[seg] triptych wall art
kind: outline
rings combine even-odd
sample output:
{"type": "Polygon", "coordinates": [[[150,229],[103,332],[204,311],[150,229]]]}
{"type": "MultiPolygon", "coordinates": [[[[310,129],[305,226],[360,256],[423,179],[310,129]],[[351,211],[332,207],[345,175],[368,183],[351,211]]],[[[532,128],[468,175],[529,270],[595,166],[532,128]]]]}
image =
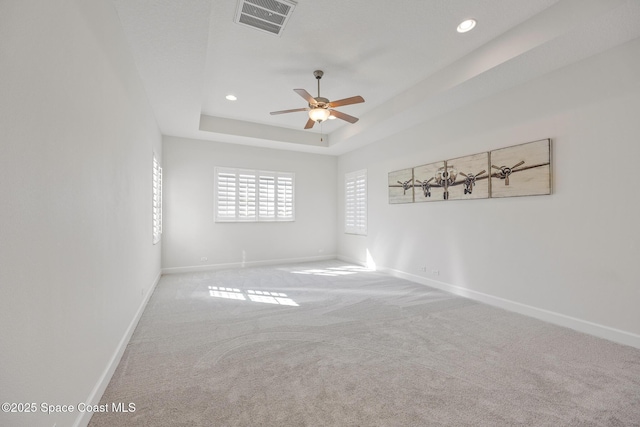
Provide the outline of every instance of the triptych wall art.
{"type": "Polygon", "coordinates": [[[432,163],[388,173],[389,204],[491,198],[551,194],[551,143],[550,138],[538,141],[522,144],[478,154],[432,163]]]}

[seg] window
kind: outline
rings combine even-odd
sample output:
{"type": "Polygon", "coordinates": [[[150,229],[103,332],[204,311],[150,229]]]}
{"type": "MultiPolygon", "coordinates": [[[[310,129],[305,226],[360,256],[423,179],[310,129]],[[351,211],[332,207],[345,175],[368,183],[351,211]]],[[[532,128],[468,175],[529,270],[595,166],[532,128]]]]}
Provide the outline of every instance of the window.
{"type": "Polygon", "coordinates": [[[349,173],[345,175],[345,233],[367,235],[367,169],[349,173]]]}
{"type": "Polygon", "coordinates": [[[155,245],[160,241],[162,232],[162,170],[155,154],[153,156],[152,191],[152,216],[153,238],[153,244],[155,245]]]}
{"type": "Polygon", "coordinates": [[[295,220],[294,209],[294,173],[226,168],[215,168],[214,198],[215,202],[215,222],[246,222],[269,221],[291,221],[295,220]]]}

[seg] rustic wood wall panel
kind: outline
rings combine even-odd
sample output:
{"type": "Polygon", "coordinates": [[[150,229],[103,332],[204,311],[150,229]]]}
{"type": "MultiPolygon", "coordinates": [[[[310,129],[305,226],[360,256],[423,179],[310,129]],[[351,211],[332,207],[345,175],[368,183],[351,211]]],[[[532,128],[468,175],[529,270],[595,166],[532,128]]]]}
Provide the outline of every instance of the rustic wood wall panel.
{"type": "Polygon", "coordinates": [[[533,142],[491,151],[490,155],[491,169],[491,198],[519,196],[544,195],[551,193],[550,141],[548,139],[533,142]]]}
{"type": "Polygon", "coordinates": [[[436,178],[439,172],[445,169],[445,162],[441,161],[435,163],[419,166],[414,168],[414,176],[415,198],[415,202],[427,202],[440,201],[444,200],[444,188],[436,183],[436,178]]]}
{"type": "Polygon", "coordinates": [[[389,204],[408,203],[412,203],[414,200],[414,186],[413,169],[411,168],[401,170],[388,173],[389,197],[389,204]]]}
{"type": "Polygon", "coordinates": [[[487,152],[449,160],[448,159],[447,164],[450,168],[451,178],[453,182],[448,186],[449,200],[459,200],[489,198],[489,168],[488,163],[489,155],[487,152]]]}

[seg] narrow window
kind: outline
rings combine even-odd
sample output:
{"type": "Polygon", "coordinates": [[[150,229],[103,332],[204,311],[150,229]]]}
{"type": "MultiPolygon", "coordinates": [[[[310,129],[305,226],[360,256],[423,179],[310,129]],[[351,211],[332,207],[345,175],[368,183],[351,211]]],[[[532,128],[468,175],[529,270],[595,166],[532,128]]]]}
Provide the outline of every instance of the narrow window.
{"type": "Polygon", "coordinates": [[[345,233],[352,234],[367,235],[367,169],[349,173],[345,175],[345,233]]]}
{"type": "Polygon", "coordinates": [[[157,244],[161,239],[162,231],[162,168],[155,154],[153,156],[152,191],[152,217],[153,239],[153,245],[157,244]]]}

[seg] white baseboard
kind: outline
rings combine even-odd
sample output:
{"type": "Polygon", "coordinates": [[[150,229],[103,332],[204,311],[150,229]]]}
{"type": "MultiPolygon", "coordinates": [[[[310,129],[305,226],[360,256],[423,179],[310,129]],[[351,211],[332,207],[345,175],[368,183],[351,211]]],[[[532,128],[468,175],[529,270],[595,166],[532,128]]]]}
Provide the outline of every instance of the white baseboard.
{"type": "MultiPolygon", "coordinates": [[[[385,267],[378,267],[377,270],[390,275],[444,291],[467,298],[531,317],[601,338],[640,349],[640,335],[617,329],[558,313],[498,297],[458,286],[385,267]]],[[[354,262],[340,256],[337,259],[354,262]]]]}
{"type": "MultiPolygon", "coordinates": [[[[123,355],[129,341],[134,332],[148,301],[153,293],[163,273],[159,272],[148,291],[144,297],[134,317],[127,328],[106,368],[94,388],[85,402],[91,405],[97,405],[105,391],[123,355]]],[[[87,427],[93,414],[94,413],[88,411],[79,414],[73,426],[76,427],[87,427]]]]}
{"type": "Polygon", "coordinates": [[[162,274],[173,274],[195,272],[216,270],[242,268],[264,266],[281,264],[307,262],[332,260],[337,258],[336,255],[322,255],[324,256],[304,257],[298,258],[278,259],[255,261],[217,264],[164,268],[162,270],[162,274]]]}

